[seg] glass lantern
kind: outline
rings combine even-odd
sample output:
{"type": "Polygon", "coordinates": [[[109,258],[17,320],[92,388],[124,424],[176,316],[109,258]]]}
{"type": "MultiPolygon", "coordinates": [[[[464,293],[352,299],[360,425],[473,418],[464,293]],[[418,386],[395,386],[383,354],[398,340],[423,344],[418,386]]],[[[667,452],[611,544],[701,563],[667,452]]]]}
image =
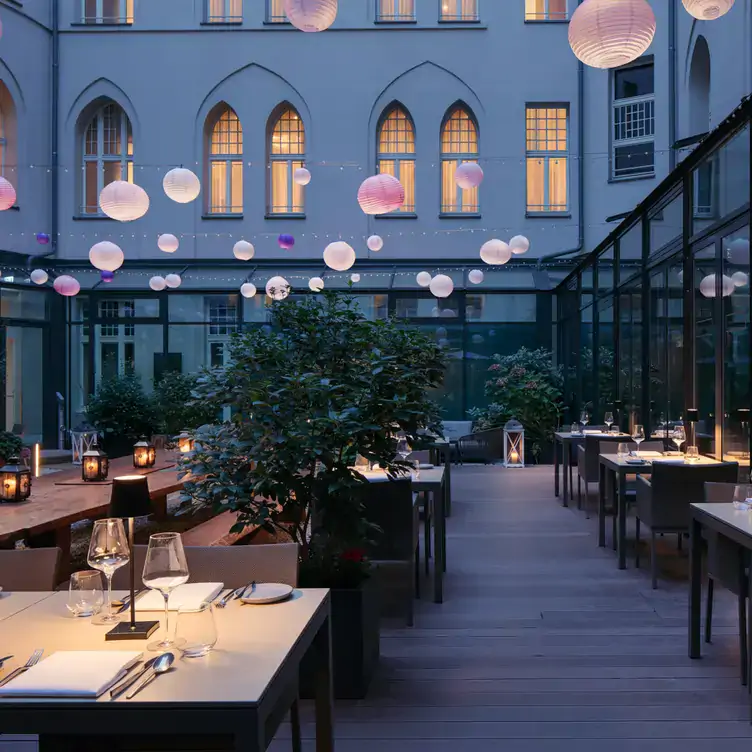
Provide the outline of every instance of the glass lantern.
{"type": "Polygon", "coordinates": [[[504,459],[504,466],[507,468],[524,468],[524,429],[521,423],[513,418],[504,426],[503,433],[504,459]]]}
{"type": "Polygon", "coordinates": [[[183,454],[187,454],[193,451],[195,443],[193,438],[188,431],[188,429],[183,429],[177,438],[179,452],[183,454]]]}
{"type": "Polygon", "coordinates": [[[109,457],[95,446],[82,454],[82,480],[88,482],[101,482],[107,479],[109,467],[109,457]]]}
{"type": "Polygon", "coordinates": [[[133,464],[135,468],[150,468],[154,466],[156,461],[156,450],[153,444],[144,437],[133,446],[133,464]]]}
{"type": "Polygon", "coordinates": [[[31,473],[30,469],[21,464],[18,457],[14,457],[9,460],[8,464],[0,468],[0,502],[22,502],[29,498],[31,491],[31,473]]]}

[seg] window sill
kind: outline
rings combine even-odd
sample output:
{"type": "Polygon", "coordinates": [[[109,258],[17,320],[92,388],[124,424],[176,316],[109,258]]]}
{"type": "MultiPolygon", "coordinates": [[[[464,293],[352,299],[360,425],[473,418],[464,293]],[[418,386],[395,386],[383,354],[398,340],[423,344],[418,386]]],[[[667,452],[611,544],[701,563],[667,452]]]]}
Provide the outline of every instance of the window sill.
{"type": "Polygon", "coordinates": [[[399,25],[417,25],[417,19],[380,19],[378,18],[373,22],[378,25],[386,25],[390,26],[399,25]]]}
{"type": "Polygon", "coordinates": [[[71,218],[75,221],[116,221],[107,216],[103,214],[76,214],[71,218]]]}
{"type": "Polygon", "coordinates": [[[525,19],[524,23],[536,25],[537,24],[569,24],[570,19],[525,19]]]}
{"type": "Polygon", "coordinates": [[[268,213],[268,211],[265,215],[265,220],[302,220],[306,219],[306,213],[268,213]]]}
{"type": "Polygon", "coordinates": [[[202,220],[242,220],[244,217],[243,213],[206,213],[201,216],[202,220]]]}
{"type": "Polygon", "coordinates": [[[438,216],[441,219],[465,219],[469,218],[474,219],[478,219],[482,217],[481,212],[440,212],[438,216]]]}
{"type": "Polygon", "coordinates": [[[656,178],[655,171],[654,173],[629,176],[617,177],[612,176],[608,179],[608,183],[613,184],[618,183],[631,182],[641,180],[652,180],[656,178]]]}
{"type": "Polygon", "coordinates": [[[285,20],[277,21],[268,19],[263,21],[263,26],[279,27],[290,28],[294,28],[290,22],[285,20]]]}
{"type": "Polygon", "coordinates": [[[566,211],[554,211],[526,212],[525,216],[532,219],[539,218],[543,219],[558,218],[572,218],[572,213],[568,210],[566,211]]]}
{"type": "Polygon", "coordinates": [[[417,219],[418,217],[417,213],[413,212],[402,212],[397,211],[388,213],[385,214],[373,215],[374,219],[378,220],[391,219],[417,219]]]}
{"type": "Polygon", "coordinates": [[[200,24],[202,26],[213,27],[220,26],[218,27],[227,26],[242,26],[244,20],[228,20],[206,21],[201,21],[200,24]]]}
{"type": "Polygon", "coordinates": [[[481,21],[479,18],[469,19],[451,19],[439,18],[438,20],[438,24],[460,25],[477,25],[481,23],[481,21]]]}
{"type": "Polygon", "coordinates": [[[78,22],[72,22],[71,26],[75,27],[92,28],[110,28],[114,27],[118,28],[123,27],[132,27],[134,22],[96,22],[92,21],[90,22],[80,21],[78,22]]]}

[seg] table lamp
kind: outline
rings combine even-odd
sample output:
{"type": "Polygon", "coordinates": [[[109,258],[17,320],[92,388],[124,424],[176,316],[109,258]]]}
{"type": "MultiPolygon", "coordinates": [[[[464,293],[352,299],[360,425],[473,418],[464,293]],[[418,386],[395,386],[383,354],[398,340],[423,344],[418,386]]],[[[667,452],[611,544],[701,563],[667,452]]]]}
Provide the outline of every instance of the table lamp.
{"type": "Polygon", "coordinates": [[[686,419],[689,424],[690,429],[687,438],[688,443],[687,446],[696,446],[695,425],[699,420],[699,410],[695,408],[690,408],[686,410],[686,419]]]}
{"type": "Polygon", "coordinates": [[[152,508],[147,477],[138,475],[114,477],[108,517],[128,519],[128,541],[131,554],[129,563],[130,599],[130,622],[122,622],[106,634],[105,640],[128,640],[147,639],[159,626],[159,621],[136,621],[135,604],[135,566],[134,543],[134,518],[152,514],[152,508]]]}

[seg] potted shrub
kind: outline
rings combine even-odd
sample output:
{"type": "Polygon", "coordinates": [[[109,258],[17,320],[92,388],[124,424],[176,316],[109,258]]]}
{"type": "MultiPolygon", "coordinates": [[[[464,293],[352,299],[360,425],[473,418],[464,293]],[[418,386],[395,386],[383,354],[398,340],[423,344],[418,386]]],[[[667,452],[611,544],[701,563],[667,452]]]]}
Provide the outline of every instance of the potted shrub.
{"type": "Polygon", "coordinates": [[[23,447],[23,443],[21,437],[8,431],[0,431],[0,466],[5,465],[12,457],[21,457],[23,447]]]}
{"type": "Polygon", "coordinates": [[[205,424],[216,422],[217,414],[211,405],[195,399],[192,395],[198,383],[198,374],[184,374],[171,371],[163,374],[159,380],[155,381],[152,397],[156,420],[156,430],[171,439],[180,434],[184,428],[195,429],[205,424]]]}

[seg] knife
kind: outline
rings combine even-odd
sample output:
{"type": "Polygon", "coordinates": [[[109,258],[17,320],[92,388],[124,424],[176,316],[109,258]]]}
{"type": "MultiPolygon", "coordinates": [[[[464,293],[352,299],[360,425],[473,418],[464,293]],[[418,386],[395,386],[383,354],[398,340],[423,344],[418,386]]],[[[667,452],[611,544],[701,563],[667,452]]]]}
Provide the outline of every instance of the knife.
{"type": "Polygon", "coordinates": [[[115,699],[128,689],[151,668],[153,664],[159,656],[156,656],[143,663],[140,667],[134,674],[126,678],[116,685],[110,690],[110,695],[111,699],[115,699]]]}
{"type": "MultiPolygon", "coordinates": [[[[130,608],[130,596],[128,595],[122,599],[121,604],[122,604],[115,613],[120,614],[126,611],[130,608]]],[[[147,590],[143,589],[135,593],[135,601],[147,590]]]]}

